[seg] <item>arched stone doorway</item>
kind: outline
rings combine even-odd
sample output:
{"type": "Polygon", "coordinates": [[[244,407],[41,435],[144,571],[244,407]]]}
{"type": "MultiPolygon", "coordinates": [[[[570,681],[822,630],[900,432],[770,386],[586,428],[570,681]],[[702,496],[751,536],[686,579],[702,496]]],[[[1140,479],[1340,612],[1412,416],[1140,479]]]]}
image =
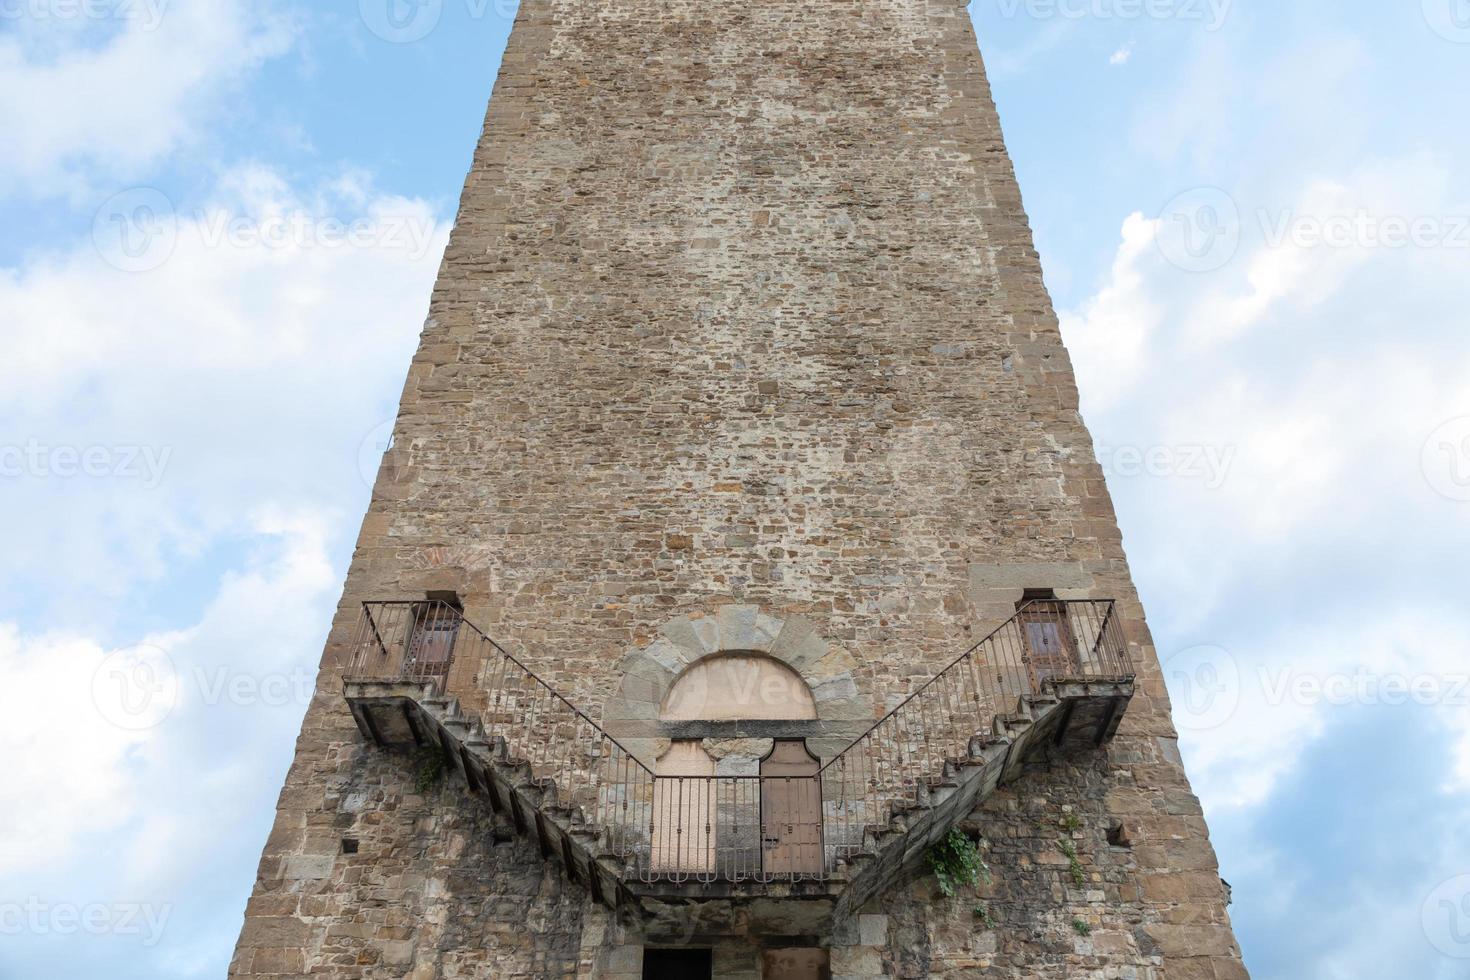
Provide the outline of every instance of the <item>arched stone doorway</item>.
{"type": "Polygon", "coordinates": [[[878,707],[858,693],[848,652],[827,642],[813,623],[800,617],[777,618],[751,606],[725,605],[712,615],[678,617],[661,628],[659,638],[625,656],[621,686],[604,706],[603,726],[656,774],[652,801],[650,869],[666,878],[791,878],[820,873],[826,863],[822,830],[821,760],[830,758],[871,726],[878,707]]]}
{"type": "Polygon", "coordinates": [[[686,668],[669,688],[660,707],[659,720],[674,737],[656,765],[651,866],[655,872],[672,877],[786,877],[820,874],[823,870],[821,794],[818,759],[809,752],[802,731],[818,723],[815,698],[805,680],[791,668],[761,653],[731,652],[711,655],[686,668]],[[764,743],[747,736],[757,731],[771,734],[770,745],[753,772],[718,772],[720,762],[740,756],[740,749],[730,750],[731,743],[764,743]],[[706,748],[707,740],[721,746],[720,761],[706,748]],[[748,737],[731,739],[723,736],[742,733],[748,737]]]}

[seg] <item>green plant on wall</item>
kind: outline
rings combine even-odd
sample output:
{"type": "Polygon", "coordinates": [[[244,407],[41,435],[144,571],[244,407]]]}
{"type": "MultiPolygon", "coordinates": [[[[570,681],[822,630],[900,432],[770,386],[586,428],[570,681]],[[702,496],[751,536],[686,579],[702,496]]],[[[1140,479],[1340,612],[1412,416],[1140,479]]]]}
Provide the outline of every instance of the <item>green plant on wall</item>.
{"type": "Polygon", "coordinates": [[[1079,935],[1085,937],[1090,936],[1092,932],[1092,926],[1086,922],[1080,919],[1074,919],[1072,922],[1072,929],[1079,935]]]}
{"type": "Polygon", "coordinates": [[[956,828],[943,840],[931,847],[927,854],[929,867],[936,877],[941,891],[946,897],[952,897],[960,886],[977,887],[982,878],[990,882],[990,869],[983,859],[978,844],[956,828]]]}
{"type": "Polygon", "coordinates": [[[443,777],[444,771],[444,763],[443,756],[438,752],[431,749],[420,752],[418,759],[415,787],[418,795],[425,795],[435,787],[443,777]]]}
{"type": "Polygon", "coordinates": [[[1074,884],[1080,887],[1085,884],[1085,873],[1079,859],[1075,845],[1069,840],[1063,839],[1058,842],[1058,850],[1069,859],[1069,871],[1074,884]]]}

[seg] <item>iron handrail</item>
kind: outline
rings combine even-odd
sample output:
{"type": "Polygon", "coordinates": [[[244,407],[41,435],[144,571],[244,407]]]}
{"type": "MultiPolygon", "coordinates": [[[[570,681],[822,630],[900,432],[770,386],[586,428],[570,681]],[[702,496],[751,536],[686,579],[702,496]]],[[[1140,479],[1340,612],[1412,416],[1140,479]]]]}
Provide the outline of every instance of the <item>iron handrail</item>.
{"type": "MultiPolygon", "coordinates": [[[[819,774],[835,763],[865,739],[903,710],[906,706],[946,674],[957,667],[1014,621],[1015,616],[998,626],[914,690],[885,715],[840,751],[819,769],[819,774]]],[[[1027,602],[1017,610],[1017,615],[1033,603],[1027,602]]]]}
{"type": "MultiPolygon", "coordinates": [[[[458,619],[460,628],[468,628],[475,638],[487,644],[506,661],[519,669],[529,679],[571,711],[610,743],[629,755],[632,760],[652,776],[652,771],[586,713],[469,620],[461,615],[458,619]]],[[[366,600],[361,603],[364,620],[372,630],[377,645],[386,656],[388,652],[372,615],[372,607],[419,607],[432,603],[437,600],[366,600]]],[[[358,657],[356,663],[360,665],[362,657],[358,657]]]]}
{"type": "Polygon", "coordinates": [[[609,849],[633,861],[629,871],[644,878],[800,879],[826,876],[843,858],[862,848],[869,829],[885,824],[899,806],[921,804],[929,787],[974,750],[974,737],[997,734],[999,706],[1008,699],[1037,694],[1051,678],[1131,675],[1126,643],[1113,600],[1028,600],[1009,618],[933,674],[811,775],[658,775],[572,701],[462,615],[459,609],[435,600],[364,601],[353,670],[431,681],[440,695],[446,694],[453,665],[475,657],[477,678],[492,657],[499,667],[484,713],[485,733],[502,741],[509,755],[530,766],[535,777],[548,780],[606,841],[609,849]],[[763,787],[776,783],[810,785],[799,792],[804,810],[773,821],[817,836],[789,843],[803,857],[771,871],[762,864],[770,815],[765,810],[763,787]],[[374,646],[384,662],[370,663],[374,646]]]}

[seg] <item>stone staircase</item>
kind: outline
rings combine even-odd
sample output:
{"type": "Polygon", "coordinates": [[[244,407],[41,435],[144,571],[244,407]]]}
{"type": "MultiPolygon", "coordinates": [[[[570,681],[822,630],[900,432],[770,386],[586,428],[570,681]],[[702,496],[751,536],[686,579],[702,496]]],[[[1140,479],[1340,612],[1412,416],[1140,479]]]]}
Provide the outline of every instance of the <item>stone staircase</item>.
{"type": "MultiPolygon", "coordinates": [[[[687,828],[655,825],[661,780],[592,720],[473,627],[461,626],[471,645],[488,644],[474,660],[477,681],[493,668],[495,677],[484,709],[466,710],[450,695],[450,663],[414,637],[424,603],[400,618],[365,607],[358,659],[344,681],[346,700],[362,734],[390,750],[431,751],[495,812],[502,814],[599,901],[615,909],[639,908],[647,920],[679,916],[697,904],[715,918],[755,899],[784,899],[775,926],[802,933],[810,922],[860,908],[905,869],[918,867],[926,853],[999,786],[1019,778],[1027,761],[1094,748],[1114,736],[1134,689],[1111,604],[1089,627],[1070,610],[1056,618],[1075,653],[1059,673],[1036,674],[1019,657],[1006,660],[1007,628],[1034,629],[1038,614],[1011,620],[933,678],[813,777],[821,785],[822,867],[804,874],[731,874],[715,859],[671,873],[658,867],[659,841],[687,828]]],[[[754,816],[709,815],[686,821],[710,835],[710,823],[730,819],[762,820],[758,803],[754,816]]]]}
{"type": "Polygon", "coordinates": [[[446,772],[461,776],[472,794],[483,798],[494,812],[508,816],[518,832],[537,843],[543,857],[558,859],[568,877],[587,886],[596,898],[614,908],[625,906],[630,898],[625,879],[630,862],[602,847],[604,834],[586,823],[583,808],[560,798],[555,780],[537,775],[529,761],[511,756],[505,738],[487,737],[480,719],[466,716],[457,700],[440,695],[432,681],[347,680],[344,686],[348,704],[361,732],[379,746],[400,750],[430,750],[441,755],[446,772]]]}
{"type": "Polygon", "coordinates": [[[1058,680],[1048,682],[1045,693],[1024,697],[1015,712],[997,716],[993,733],[972,738],[966,755],[946,760],[941,773],[925,778],[914,802],[897,807],[887,824],[865,826],[862,847],[845,859],[847,884],[839,899],[839,911],[855,911],[876,895],[903,870],[921,866],[926,851],[941,840],[996,789],[1019,778],[1026,763],[1054,751],[1066,752],[1101,746],[1115,734],[1133,690],[1133,681],[1058,680]]]}

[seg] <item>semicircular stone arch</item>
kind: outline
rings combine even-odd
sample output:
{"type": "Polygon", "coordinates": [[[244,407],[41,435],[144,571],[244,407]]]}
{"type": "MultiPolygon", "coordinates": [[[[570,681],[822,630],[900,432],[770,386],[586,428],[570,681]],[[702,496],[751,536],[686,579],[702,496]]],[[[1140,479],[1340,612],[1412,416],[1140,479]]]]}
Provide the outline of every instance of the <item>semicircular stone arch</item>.
{"type": "Polygon", "coordinates": [[[748,738],[804,737],[815,755],[827,760],[870,727],[876,718],[872,696],[861,693],[852,675],[855,663],[846,650],[828,643],[814,622],[802,616],[774,616],[753,605],[729,604],[710,614],[693,613],[673,619],[660,628],[657,640],[627,652],[620,665],[621,678],[618,689],[604,704],[603,727],[631,752],[651,768],[674,739],[713,737],[748,738]],[[690,668],[717,663],[720,658],[770,659],[800,678],[810,695],[815,720],[796,718],[741,720],[718,718],[697,721],[689,711],[668,711],[668,695],[681,677],[698,676],[690,668]]]}
{"type": "Polygon", "coordinates": [[[661,722],[792,721],[818,721],[815,698],[810,685],[794,670],[777,660],[761,653],[740,651],[717,653],[696,661],[677,676],[662,699],[658,718],[661,722]]]}

